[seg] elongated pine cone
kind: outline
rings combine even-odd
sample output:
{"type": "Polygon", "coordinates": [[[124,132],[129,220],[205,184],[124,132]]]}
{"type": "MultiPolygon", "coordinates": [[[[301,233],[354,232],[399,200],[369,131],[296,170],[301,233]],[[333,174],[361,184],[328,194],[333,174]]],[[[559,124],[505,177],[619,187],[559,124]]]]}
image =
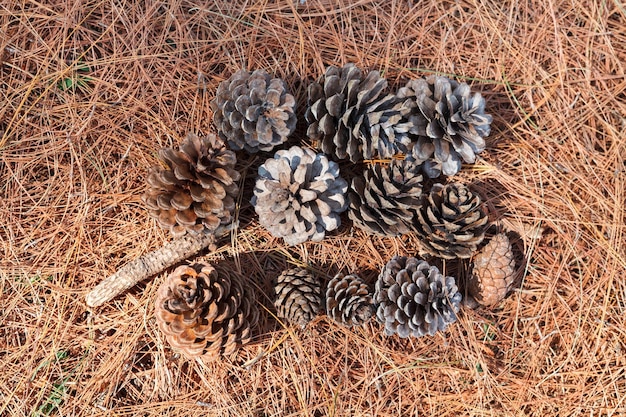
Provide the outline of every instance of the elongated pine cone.
{"type": "Polygon", "coordinates": [[[420,173],[420,167],[412,162],[404,160],[393,160],[387,165],[370,165],[364,173],[364,177],[354,177],[349,194],[350,205],[348,214],[356,226],[370,233],[389,236],[397,236],[408,232],[412,230],[415,214],[421,205],[422,183],[423,178],[420,173]]]}
{"type": "Polygon", "coordinates": [[[257,70],[252,72],[241,70],[234,74],[227,80],[220,83],[214,99],[211,103],[211,108],[213,112],[213,120],[217,127],[220,135],[234,151],[244,149],[249,152],[269,151],[286,141],[288,136],[295,130],[297,120],[295,112],[296,103],[294,97],[290,94],[284,81],[278,78],[273,78],[263,70],[257,70]]]}
{"type": "Polygon", "coordinates": [[[150,215],[155,218],[161,227],[169,230],[174,237],[180,237],[188,231],[195,232],[209,231],[213,232],[221,225],[225,225],[231,222],[239,189],[237,183],[240,178],[239,172],[235,169],[236,157],[234,153],[226,148],[225,143],[213,134],[202,137],[190,133],[181,144],[178,151],[171,148],[162,149],[158,154],[169,168],[153,167],[149,173],[147,179],[148,188],[142,196],[142,200],[148,209],[150,215]]]}
{"type": "Polygon", "coordinates": [[[482,250],[477,253],[473,260],[473,266],[472,275],[469,281],[468,287],[469,293],[477,302],[484,306],[492,307],[496,305],[505,298],[513,283],[515,278],[515,261],[510,242],[508,238],[505,234],[497,234],[486,244],[482,250]]]}
{"type": "Polygon", "coordinates": [[[251,202],[259,216],[259,222],[276,237],[282,237],[288,245],[295,245],[309,240],[314,241],[321,241],[327,232],[338,228],[341,222],[339,214],[347,209],[347,201],[346,194],[348,186],[346,181],[340,177],[338,165],[322,154],[317,154],[309,149],[294,146],[288,150],[278,150],[272,159],[268,159],[258,170],[258,177],[251,202]]]}
{"type": "Polygon", "coordinates": [[[426,335],[433,335],[438,331],[444,331],[449,324],[456,321],[462,296],[457,287],[455,278],[450,276],[444,277],[436,266],[431,266],[425,261],[410,257],[404,257],[396,256],[389,261],[382,270],[376,283],[375,302],[378,303],[377,318],[385,327],[385,335],[392,335],[397,333],[400,337],[405,338],[410,336],[419,337],[426,335]]]}
{"type": "Polygon", "coordinates": [[[365,283],[359,276],[350,274],[345,276],[339,272],[328,284],[326,294],[326,306],[327,314],[335,321],[347,327],[357,326],[361,326],[371,319],[375,312],[375,308],[372,297],[368,287],[365,283]]]}
{"type": "Polygon", "coordinates": [[[447,176],[455,175],[461,168],[461,162],[475,163],[476,154],[485,150],[485,137],[489,135],[492,116],[485,113],[485,101],[479,92],[472,94],[469,85],[435,75],[410,81],[396,93],[401,100],[407,99],[414,100],[415,112],[423,116],[412,120],[416,126],[418,138],[412,149],[413,156],[418,163],[424,162],[424,171],[431,178],[437,177],[442,173],[447,176]]]}
{"type": "Polygon", "coordinates": [[[202,263],[196,263],[188,266],[184,265],[175,269],[158,290],[155,313],[159,327],[165,335],[168,342],[174,349],[191,358],[201,356],[207,360],[214,360],[223,355],[231,354],[250,340],[251,332],[258,320],[258,309],[253,293],[246,289],[242,277],[232,271],[216,269],[210,265],[202,263]]]}
{"type": "Polygon", "coordinates": [[[320,310],[321,304],[321,291],[319,282],[311,273],[304,269],[300,268],[293,268],[282,272],[277,278],[275,284],[275,297],[274,305],[277,310],[277,316],[303,328],[317,315],[320,310]]]}
{"type": "Polygon", "coordinates": [[[463,184],[457,183],[446,184],[434,184],[428,197],[424,200],[424,204],[418,212],[414,223],[416,232],[422,243],[424,252],[445,259],[470,258],[483,240],[488,218],[482,206],[480,197],[463,184]]]}
{"type": "Polygon", "coordinates": [[[321,151],[338,159],[348,159],[353,162],[361,161],[364,157],[370,159],[376,156],[387,158],[397,153],[410,151],[412,140],[408,134],[412,126],[406,117],[411,111],[410,106],[394,95],[381,95],[387,87],[387,82],[378,71],[371,71],[364,77],[361,70],[353,64],[348,64],[341,68],[330,66],[319,80],[310,84],[308,90],[308,107],[304,115],[308,125],[307,136],[316,142],[321,151]]]}

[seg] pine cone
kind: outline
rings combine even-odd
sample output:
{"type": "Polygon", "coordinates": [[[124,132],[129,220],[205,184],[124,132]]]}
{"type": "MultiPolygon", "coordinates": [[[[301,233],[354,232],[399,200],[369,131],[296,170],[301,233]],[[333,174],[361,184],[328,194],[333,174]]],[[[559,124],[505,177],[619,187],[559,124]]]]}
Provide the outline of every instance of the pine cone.
{"type": "Polygon", "coordinates": [[[321,294],[320,285],[317,279],[310,273],[306,270],[301,268],[293,268],[282,272],[276,279],[275,288],[276,299],[274,305],[277,310],[277,316],[290,322],[298,325],[303,329],[317,315],[320,309],[321,299],[321,294]]]}
{"type": "Polygon", "coordinates": [[[422,177],[419,173],[420,167],[409,161],[393,160],[387,166],[377,165],[371,165],[365,172],[363,177],[357,177],[353,179],[349,195],[350,205],[349,216],[358,227],[370,233],[391,236],[397,236],[408,232],[412,229],[415,213],[421,204],[422,182],[422,177]]]}
{"type": "Polygon", "coordinates": [[[174,237],[180,237],[188,231],[195,232],[207,231],[214,232],[218,226],[231,223],[235,205],[235,199],[239,191],[237,183],[241,175],[235,170],[236,156],[232,151],[227,150],[224,142],[212,134],[202,137],[189,133],[177,151],[171,148],[162,149],[159,154],[169,168],[153,167],[147,178],[148,188],[142,196],[142,200],[148,209],[150,215],[156,219],[161,227],[169,230],[174,237]]]}
{"type": "Polygon", "coordinates": [[[185,265],[177,267],[158,290],[155,313],[159,326],[171,346],[189,357],[203,356],[206,360],[215,360],[221,355],[231,354],[250,340],[251,332],[258,319],[258,309],[252,293],[247,290],[243,283],[243,278],[232,271],[218,270],[207,264],[196,263],[189,266],[185,265]]]}
{"type": "Polygon", "coordinates": [[[449,324],[456,321],[456,314],[459,310],[462,297],[452,276],[444,277],[435,266],[431,266],[425,261],[410,257],[404,257],[396,256],[387,263],[381,272],[376,283],[375,300],[378,304],[377,313],[377,319],[385,325],[385,335],[397,334],[404,339],[409,336],[420,337],[428,334],[432,336],[438,331],[444,331],[449,324]]]}
{"type": "Polygon", "coordinates": [[[220,83],[217,90],[216,96],[211,103],[214,121],[222,138],[227,141],[232,150],[239,150],[244,149],[249,152],[269,151],[286,141],[288,137],[296,128],[295,98],[290,94],[284,81],[278,78],[273,78],[266,72],[262,70],[251,72],[240,70],[234,74],[227,80],[220,83]]]}
{"type": "Polygon", "coordinates": [[[424,79],[410,80],[404,87],[399,89],[397,95],[401,99],[414,100],[415,112],[422,116],[411,120],[416,127],[416,131],[419,137],[412,149],[413,156],[418,163],[424,162],[424,170],[430,178],[438,177],[442,173],[447,176],[455,175],[461,168],[461,160],[467,163],[474,163],[476,155],[485,149],[484,137],[489,135],[492,116],[485,113],[485,99],[478,93],[472,94],[468,85],[440,76],[430,76],[424,79]]]}
{"type": "Polygon", "coordinates": [[[345,276],[339,272],[328,284],[326,295],[326,304],[327,314],[334,320],[347,327],[358,326],[364,325],[373,316],[375,309],[371,295],[368,287],[358,275],[349,275],[345,276]]]}
{"type": "Polygon", "coordinates": [[[447,185],[437,184],[433,185],[430,193],[424,204],[418,212],[414,223],[415,229],[423,244],[425,253],[446,259],[470,258],[484,238],[484,234],[487,226],[488,218],[482,207],[480,197],[472,192],[469,188],[459,183],[452,183],[447,185]]]}
{"type": "Polygon", "coordinates": [[[412,127],[406,117],[411,111],[409,104],[394,95],[379,97],[387,86],[387,82],[378,71],[371,71],[364,78],[361,71],[352,63],[340,68],[330,65],[319,81],[310,84],[308,90],[308,107],[305,113],[305,118],[309,125],[307,132],[308,137],[318,142],[318,148],[323,152],[338,159],[349,159],[353,162],[376,157],[388,158],[400,152],[409,152],[413,142],[408,134],[412,127]]]}
{"type": "Polygon", "coordinates": [[[496,234],[474,258],[473,263],[473,272],[468,285],[469,294],[475,298],[477,302],[484,306],[494,306],[504,299],[511,287],[515,278],[515,262],[510,242],[508,238],[505,234],[496,234]]]}
{"type": "Polygon", "coordinates": [[[287,150],[278,150],[273,159],[269,159],[257,169],[259,175],[254,190],[254,195],[251,201],[259,218],[259,222],[276,237],[283,237],[287,245],[295,245],[309,240],[318,241],[323,239],[326,231],[331,231],[339,227],[341,222],[339,214],[347,209],[346,193],[348,186],[346,181],[339,176],[339,166],[334,162],[330,161],[322,154],[316,154],[311,150],[295,146],[287,150]]]}

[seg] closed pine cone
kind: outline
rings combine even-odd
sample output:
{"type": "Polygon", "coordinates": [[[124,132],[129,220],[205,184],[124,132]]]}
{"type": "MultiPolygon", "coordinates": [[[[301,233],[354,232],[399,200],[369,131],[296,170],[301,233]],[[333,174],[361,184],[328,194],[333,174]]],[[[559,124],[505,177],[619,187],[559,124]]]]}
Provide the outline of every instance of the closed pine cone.
{"type": "Polygon", "coordinates": [[[419,164],[424,162],[424,171],[431,178],[437,177],[442,173],[447,176],[455,175],[461,168],[461,161],[474,164],[477,153],[483,152],[485,145],[484,137],[489,135],[492,116],[485,113],[485,99],[478,93],[472,93],[467,83],[460,83],[442,76],[434,76],[411,80],[403,87],[399,89],[397,94],[399,98],[413,100],[414,111],[419,117],[411,119],[416,128],[418,139],[412,149],[413,156],[419,164]]]}
{"type": "Polygon", "coordinates": [[[277,316],[303,328],[317,315],[320,309],[321,301],[321,291],[319,282],[311,273],[304,269],[300,268],[293,268],[282,272],[276,279],[275,286],[275,297],[274,305],[277,310],[277,316]]]}
{"type": "Polygon", "coordinates": [[[326,295],[326,304],[327,314],[334,320],[347,327],[360,326],[366,323],[373,316],[375,309],[371,295],[368,287],[360,277],[352,274],[345,276],[339,272],[328,284],[326,295]]]}
{"type": "Polygon", "coordinates": [[[515,278],[515,261],[510,242],[508,238],[505,234],[496,234],[487,244],[483,249],[476,254],[473,261],[473,269],[468,288],[470,294],[479,303],[484,306],[492,307],[496,305],[505,298],[512,285],[515,278]]]}
{"type": "Polygon", "coordinates": [[[150,215],[155,218],[161,227],[169,230],[174,237],[180,237],[188,231],[195,232],[209,231],[213,232],[221,225],[225,225],[231,222],[239,189],[237,183],[241,175],[235,168],[236,158],[235,153],[227,149],[224,142],[213,134],[203,137],[190,133],[181,144],[178,151],[171,148],[162,149],[158,154],[169,168],[153,167],[147,178],[148,188],[142,196],[142,200],[148,209],[150,215]]]}
{"type": "Polygon", "coordinates": [[[278,78],[273,78],[266,72],[262,70],[251,72],[242,69],[234,74],[227,80],[219,84],[215,99],[210,103],[213,111],[213,120],[221,137],[228,142],[229,146],[234,150],[244,149],[249,152],[269,151],[286,141],[289,136],[296,128],[295,98],[290,94],[284,81],[278,78]]]}
{"type": "Polygon", "coordinates": [[[276,237],[282,237],[288,245],[294,245],[309,241],[321,241],[327,232],[338,228],[341,223],[339,214],[347,209],[347,182],[340,176],[338,164],[329,160],[322,154],[316,154],[310,149],[294,146],[288,150],[280,150],[257,169],[259,176],[255,184],[254,195],[251,201],[259,218],[259,222],[276,237]]]}
{"type": "Polygon", "coordinates": [[[309,125],[307,132],[308,137],[317,142],[318,147],[321,151],[338,159],[348,159],[355,162],[375,157],[388,158],[399,152],[409,152],[412,142],[408,134],[412,126],[406,117],[411,111],[411,107],[402,100],[393,95],[381,95],[387,87],[387,82],[378,71],[371,71],[364,77],[361,70],[353,64],[348,64],[341,68],[329,66],[319,81],[310,84],[308,90],[308,107],[304,116],[309,125]]]}
{"type": "Polygon", "coordinates": [[[378,305],[377,312],[377,320],[385,325],[385,334],[390,336],[397,333],[401,337],[420,337],[428,334],[432,336],[438,331],[444,331],[449,324],[456,321],[462,296],[458,289],[455,278],[450,276],[445,277],[441,274],[436,266],[431,266],[425,261],[412,257],[395,256],[383,268],[376,283],[375,301],[378,305]]]}
{"type": "Polygon", "coordinates": [[[354,178],[349,193],[350,206],[349,211],[349,216],[356,226],[370,233],[389,236],[397,236],[411,231],[416,211],[421,206],[422,182],[422,176],[419,172],[419,166],[407,160],[393,160],[387,165],[372,165],[364,172],[364,176],[354,178]]]}
{"type": "Polygon", "coordinates": [[[155,313],[159,327],[172,347],[190,358],[201,356],[207,360],[214,360],[223,355],[231,354],[250,340],[252,330],[258,319],[258,309],[253,295],[242,282],[242,277],[231,271],[217,270],[210,265],[202,263],[196,263],[188,266],[184,265],[175,269],[158,290],[155,313]]]}
{"type": "Polygon", "coordinates": [[[415,229],[423,245],[423,249],[426,253],[445,259],[470,258],[483,240],[488,220],[481,203],[480,197],[463,184],[457,183],[446,184],[434,184],[430,193],[416,216],[415,229]]]}

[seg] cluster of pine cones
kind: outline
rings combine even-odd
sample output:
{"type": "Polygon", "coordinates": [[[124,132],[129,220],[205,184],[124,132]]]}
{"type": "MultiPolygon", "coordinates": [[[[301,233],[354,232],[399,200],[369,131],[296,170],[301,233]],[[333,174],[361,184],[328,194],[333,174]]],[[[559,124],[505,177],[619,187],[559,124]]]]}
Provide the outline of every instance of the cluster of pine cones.
{"type": "MultiPolygon", "coordinates": [[[[393,237],[412,232],[423,242],[418,255],[443,259],[473,259],[473,274],[467,286],[471,295],[484,306],[500,303],[512,285],[515,266],[509,240],[503,233],[484,243],[489,220],[479,196],[466,185],[454,181],[437,182],[426,191],[424,178],[439,179],[455,175],[463,163],[474,163],[478,153],[484,150],[492,119],[485,111],[485,99],[478,93],[472,93],[469,86],[439,75],[411,80],[395,92],[388,92],[388,82],[375,70],[366,74],[352,63],[340,68],[331,65],[308,89],[308,103],[305,115],[309,145],[279,149],[259,167],[251,202],[262,226],[289,245],[320,240],[341,225],[341,213],[345,211],[356,227],[373,234],[393,237]],[[363,169],[350,183],[340,176],[340,163],[350,163],[363,169]]],[[[159,153],[166,166],[152,169],[147,178],[148,188],[142,198],[152,216],[175,237],[190,233],[211,233],[232,221],[239,190],[235,151],[267,152],[285,143],[296,128],[296,102],[284,81],[263,71],[240,71],[220,84],[211,105],[217,133],[202,137],[190,133],[177,150],[166,148],[159,153]]],[[[304,269],[287,269],[275,281],[277,316],[303,327],[325,306],[328,316],[346,326],[362,325],[374,316],[385,326],[385,334],[418,337],[440,331],[456,320],[462,296],[454,277],[446,276],[424,259],[394,256],[380,272],[373,294],[358,275],[337,275],[329,283],[323,300],[319,280],[304,269]]],[[[217,357],[235,350],[248,340],[259,315],[255,300],[238,275],[202,263],[177,268],[160,290],[156,308],[159,324],[171,344],[190,356],[217,357]]]]}

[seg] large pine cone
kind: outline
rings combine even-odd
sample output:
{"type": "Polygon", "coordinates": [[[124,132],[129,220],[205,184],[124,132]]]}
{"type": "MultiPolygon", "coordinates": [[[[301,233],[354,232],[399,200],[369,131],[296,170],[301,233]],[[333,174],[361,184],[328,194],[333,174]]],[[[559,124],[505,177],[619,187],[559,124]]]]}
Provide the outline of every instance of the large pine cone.
{"type": "Polygon", "coordinates": [[[513,283],[515,278],[515,261],[510,242],[508,238],[505,234],[496,234],[473,259],[473,268],[468,287],[469,293],[480,305],[491,307],[496,305],[505,298],[513,283]]]}
{"type": "Polygon", "coordinates": [[[382,270],[376,283],[375,301],[378,303],[377,318],[385,327],[385,335],[392,335],[396,333],[403,338],[411,336],[420,337],[427,334],[433,335],[438,331],[443,331],[451,323],[456,321],[462,297],[452,276],[444,277],[435,266],[431,266],[425,261],[410,257],[402,257],[396,256],[389,261],[382,270]]]}
{"type": "Polygon", "coordinates": [[[358,227],[368,232],[381,235],[396,236],[411,231],[415,213],[421,205],[422,183],[422,176],[419,172],[420,167],[412,162],[404,160],[393,160],[387,165],[371,165],[364,173],[364,177],[354,177],[349,195],[350,205],[349,216],[358,227]]]}
{"type": "Polygon", "coordinates": [[[214,121],[222,138],[227,141],[232,150],[239,150],[244,149],[249,152],[269,151],[286,141],[288,137],[296,128],[295,98],[290,94],[284,81],[278,78],[273,78],[266,72],[262,70],[251,72],[242,69],[234,74],[227,80],[219,84],[215,98],[211,103],[214,121]]]}
{"type": "Polygon", "coordinates": [[[158,290],[155,313],[159,327],[172,347],[189,357],[201,356],[208,360],[215,360],[221,355],[231,354],[250,340],[251,332],[258,319],[258,308],[253,295],[242,282],[243,278],[232,271],[218,270],[207,264],[196,263],[188,266],[184,265],[175,269],[158,290]]]}
{"type": "Polygon", "coordinates": [[[331,231],[339,227],[341,222],[339,214],[347,209],[346,193],[348,186],[346,181],[339,176],[339,166],[334,162],[330,161],[322,154],[317,154],[309,149],[294,146],[288,150],[278,150],[273,159],[269,159],[257,169],[259,175],[254,190],[254,195],[251,201],[259,218],[259,222],[276,237],[283,237],[287,245],[295,245],[309,240],[318,241],[323,239],[326,231],[331,231]]]}
{"type": "Polygon", "coordinates": [[[414,100],[415,111],[423,116],[413,120],[419,137],[412,149],[413,156],[419,164],[424,162],[424,170],[430,178],[438,177],[442,173],[447,176],[455,175],[461,168],[461,160],[467,163],[474,163],[476,155],[485,149],[484,137],[489,135],[492,116],[485,113],[485,99],[478,93],[472,94],[467,83],[460,83],[442,76],[433,76],[422,79],[410,80],[404,87],[399,89],[397,95],[402,100],[407,99],[414,100]]]}
{"type": "Polygon", "coordinates": [[[156,167],[151,170],[147,178],[148,188],[142,196],[142,200],[148,209],[150,215],[156,219],[161,227],[169,230],[173,236],[179,237],[188,232],[215,231],[219,226],[231,223],[235,205],[235,200],[239,190],[237,183],[241,175],[234,169],[236,158],[235,153],[227,149],[224,142],[213,134],[203,137],[189,133],[177,151],[171,148],[162,149],[158,154],[167,165],[167,169],[156,167]]]}
{"type": "Polygon", "coordinates": [[[388,158],[400,152],[409,153],[412,143],[408,133],[413,126],[406,117],[411,111],[411,107],[402,100],[393,95],[380,96],[387,86],[387,82],[378,71],[371,71],[364,78],[361,71],[352,63],[340,68],[330,65],[319,81],[310,84],[308,90],[308,107],[305,114],[305,118],[309,125],[307,135],[317,143],[319,149],[327,155],[331,155],[338,159],[349,159],[353,162],[376,157],[388,158]]]}
{"type": "Polygon", "coordinates": [[[293,268],[282,272],[277,278],[275,284],[275,297],[274,305],[277,310],[277,316],[303,328],[317,315],[320,310],[321,304],[321,291],[319,282],[311,273],[304,269],[300,268],[293,268]]]}
{"type": "Polygon", "coordinates": [[[480,197],[472,192],[469,188],[459,183],[452,183],[447,185],[437,184],[433,185],[431,192],[416,216],[415,229],[423,244],[425,253],[446,259],[470,258],[484,238],[484,234],[487,226],[488,218],[482,207],[480,197]]]}
{"type": "Polygon", "coordinates": [[[373,315],[375,311],[373,300],[368,287],[362,279],[356,275],[349,275],[345,276],[339,272],[328,284],[326,294],[326,304],[327,314],[334,320],[347,327],[358,326],[364,325],[373,315]]]}

